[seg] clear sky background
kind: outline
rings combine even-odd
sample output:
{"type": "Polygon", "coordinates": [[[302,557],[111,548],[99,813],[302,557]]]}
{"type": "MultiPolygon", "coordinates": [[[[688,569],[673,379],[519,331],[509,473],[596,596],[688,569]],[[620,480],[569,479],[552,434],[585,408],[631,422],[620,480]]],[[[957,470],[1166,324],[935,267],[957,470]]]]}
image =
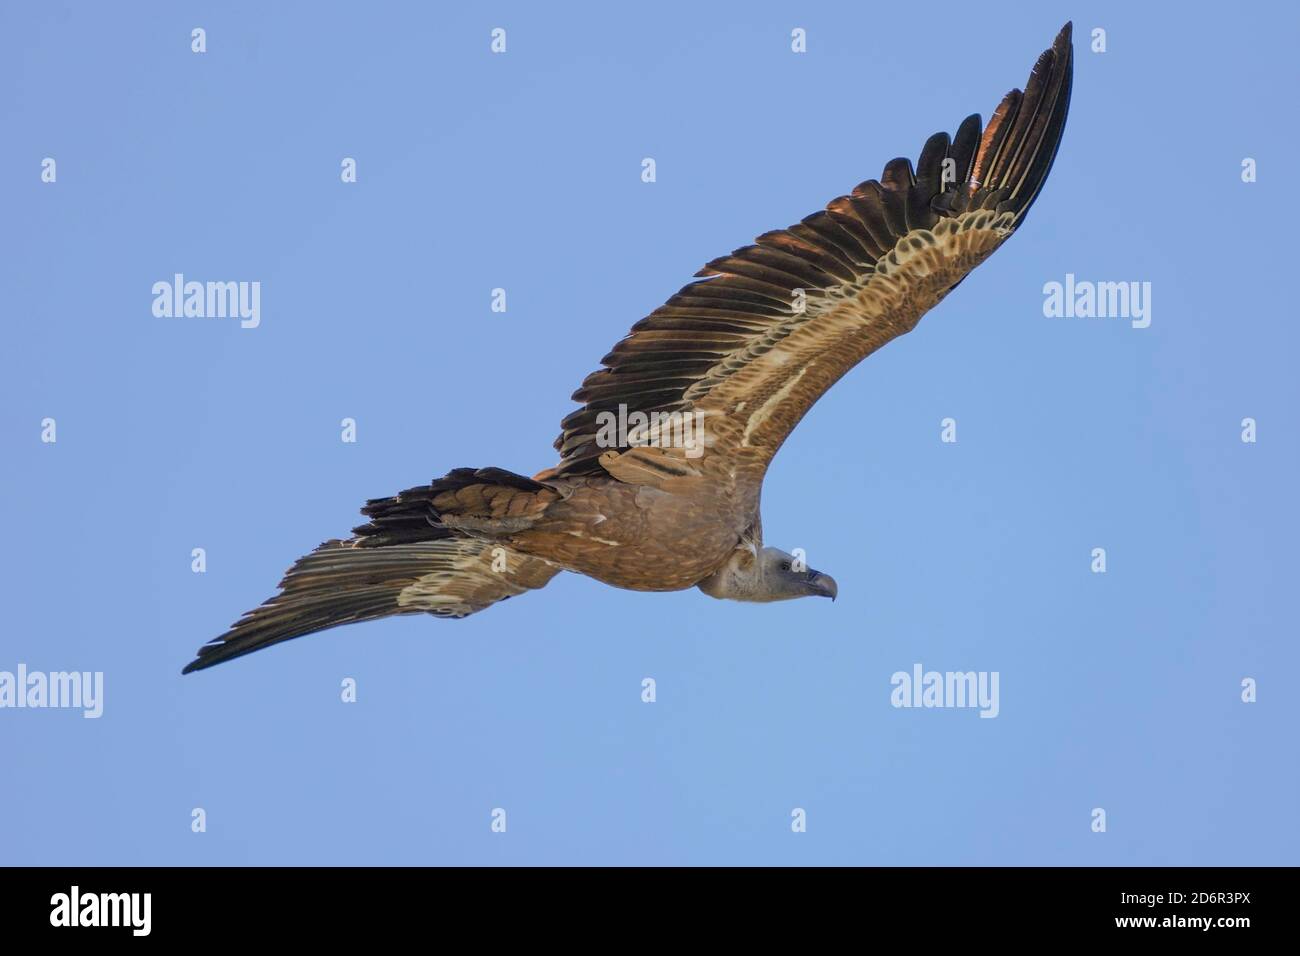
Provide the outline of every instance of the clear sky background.
{"type": "Polygon", "coordinates": [[[0,12],[0,262],[6,306],[0,380],[2,669],[104,671],[104,717],[57,710],[0,710],[0,862],[31,864],[766,864],[1275,864],[1300,862],[1296,613],[1297,419],[1294,191],[1297,10],[1294,4],[1181,5],[933,2],[913,9],[862,3],[661,3],[633,6],[386,4],[6,2],[0,12]],[[1023,230],[908,335],[868,359],[817,405],[774,462],[763,495],[765,537],[838,578],[840,598],[751,607],[687,593],[622,592],[573,575],[462,622],[409,617],[332,630],[181,678],[197,646],[267,597],[292,559],[357,524],[359,505],[466,465],[546,468],[569,395],[616,340],[710,259],[812,212],[972,112],[990,112],[1068,18],[1077,23],[1073,112],[1055,168],[1023,230]],[[178,271],[193,279],[261,281],[261,325],[153,317],[151,286],[178,271]],[[999,671],[1001,714],[892,708],[890,675],[918,663],[927,669],[999,671]],[[1065,278],[1152,282],[1152,323],[1043,317],[1043,284],[1065,278]],[[507,29],[507,53],[489,53],[491,28],[507,29]],[[340,182],[342,157],[358,160],[358,183],[340,182]],[[940,443],[942,418],[957,419],[957,444],[940,443]],[[191,28],[206,28],[208,53],[191,53],[191,28]],[[492,288],[507,289],[507,314],[489,311],[492,288]],[[1106,28],[1107,53],[1088,51],[1092,28],[1106,28]],[[792,28],[807,29],[808,53],[790,52],[792,28]],[[1258,160],[1258,183],[1241,182],[1242,158],[1258,160]],[[342,418],[357,419],[358,442],[340,441],[342,418]],[[57,419],[57,444],[39,440],[44,417],[57,419]],[[39,181],[44,157],[57,159],[57,183],[39,181]],[[343,678],[356,678],[359,701],[340,702],[343,678]],[[807,833],[791,833],[791,809],[806,809],[807,833]],[[1107,573],[1090,572],[1094,547],[1107,549],[1107,573]],[[508,811],[507,833],[490,832],[494,807],[508,811]],[[1244,417],[1258,420],[1258,442],[1241,442],[1244,417]],[[657,160],[657,183],[641,182],[642,158],[657,160]],[[657,680],[657,703],[641,702],[642,678],[657,680]],[[207,573],[191,573],[194,547],[207,549],[207,573]],[[1258,681],[1258,703],[1241,702],[1245,677],[1258,681]],[[207,833],[190,832],[194,807],[207,811],[207,833]]]}

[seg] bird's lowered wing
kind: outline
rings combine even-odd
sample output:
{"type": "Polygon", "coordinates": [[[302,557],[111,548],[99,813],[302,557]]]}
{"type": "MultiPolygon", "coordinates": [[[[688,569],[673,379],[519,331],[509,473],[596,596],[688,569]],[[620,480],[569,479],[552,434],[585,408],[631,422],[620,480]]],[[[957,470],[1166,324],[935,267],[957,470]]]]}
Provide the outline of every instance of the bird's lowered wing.
{"type": "Polygon", "coordinates": [[[462,618],[512,596],[543,587],[560,569],[544,561],[492,543],[442,532],[443,538],[369,548],[357,539],[328,541],[294,563],[280,584],[281,592],[245,615],[226,632],[201,647],[195,660],[185,667],[183,673],[201,669],[288,639],[331,627],[395,615],[425,612],[442,617],[462,618]]]}
{"type": "Polygon", "coordinates": [[[1041,188],[1056,154],[1068,111],[1072,73],[1071,26],[1068,22],[1034,67],[1025,89],[1008,93],[983,131],[979,115],[968,116],[952,138],[941,132],[925,142],[915,169],[906,158],[888,162],[879,181],[867,181],[796,225],[760,236],[755,243],[709,263],[692,282],[634,327],[572,397],[584,406],[567,416],[555,445],[562,460],[546,477],[598,472],[601,454],[630,447],[601,434],[602,413],[701,413],[707,454],[726,454],[739,466],[764,468],[803,415],[836,380],[871,352],[905,332],[1020,225],[1041,188]]]}

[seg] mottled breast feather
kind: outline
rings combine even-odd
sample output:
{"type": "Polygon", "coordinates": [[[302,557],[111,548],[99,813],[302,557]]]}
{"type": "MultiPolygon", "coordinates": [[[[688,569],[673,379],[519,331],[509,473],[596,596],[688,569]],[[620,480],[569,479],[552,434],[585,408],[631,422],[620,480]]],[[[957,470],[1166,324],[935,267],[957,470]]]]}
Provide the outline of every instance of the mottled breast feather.
{"type": "Polygon", "coordinates": [[[601,473],[601,455],[612,451],[607,441],[597,442],[601,412],[702,412],[709,456],[729,456],[728,469],[763,469],[804,414],[835,381],[873,350],[913,328],[919,319],[1022,224],[1053,163],[1068,112],[1072,74],[1071,28],[1068,23],[1038,60],[1024,89],[1008,92],[985,129],[978,114],[965,119],[952,137],[940,132],[926,141],[915,168],[904,158],[887,163],[879,180],[867,181],[796,225],[759,236],[755,243],[708,263],[686,287],[632,328],[572,396],[584,405],[565,418],[555,445],[562,461],[539,478],[601,473]]]}

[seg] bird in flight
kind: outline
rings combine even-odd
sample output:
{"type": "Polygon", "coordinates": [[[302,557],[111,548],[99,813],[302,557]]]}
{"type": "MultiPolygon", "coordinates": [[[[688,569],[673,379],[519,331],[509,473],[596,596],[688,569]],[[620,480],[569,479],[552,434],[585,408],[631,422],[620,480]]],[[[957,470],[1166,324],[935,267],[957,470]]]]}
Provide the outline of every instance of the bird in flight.
{"type": "Polygon", "coordinates": [[[1022,225],[1050,170],[1066,123],[1072,76],[1071,24],[1038,59],[1024,88],[1007,93],[984,129],[978,114],[926,140],[915,167],[904,157],[887,162],[879,180],[869,180],[791,227],[766,233],[751,244],[707,264],[693,280],[630,330],[572,396],[582,406],[564,418],[555,446],[561,461],[530,478],[498,468],[458,468],[441,478],[364,505],[367,522],[299,559],[281,581],[280,592],[201,648],[185,673],[337,625],[417,612],[458,619],[547,584],[561,570],[583,574],[613,586],[642,591],[670,591],[695,587],[715,598],[760,602],[838,594],[835,580],[762,541],[760,491],[768,465],[791,431],[826,390],[866,356],[908,330],[1022,225]]]}

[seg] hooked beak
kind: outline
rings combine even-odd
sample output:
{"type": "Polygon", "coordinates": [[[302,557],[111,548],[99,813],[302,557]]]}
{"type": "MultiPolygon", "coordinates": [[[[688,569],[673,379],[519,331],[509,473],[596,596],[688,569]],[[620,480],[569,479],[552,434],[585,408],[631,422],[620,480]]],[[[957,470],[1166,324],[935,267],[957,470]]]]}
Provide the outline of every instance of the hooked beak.
{"type": "Polygon", "coordinates": [[[809,570],[808,575],[808,587],[811,594],[818,596],[829,597],[834,601],[838,592],[836,581],[831,576],[815,571],[809,570]]]}

